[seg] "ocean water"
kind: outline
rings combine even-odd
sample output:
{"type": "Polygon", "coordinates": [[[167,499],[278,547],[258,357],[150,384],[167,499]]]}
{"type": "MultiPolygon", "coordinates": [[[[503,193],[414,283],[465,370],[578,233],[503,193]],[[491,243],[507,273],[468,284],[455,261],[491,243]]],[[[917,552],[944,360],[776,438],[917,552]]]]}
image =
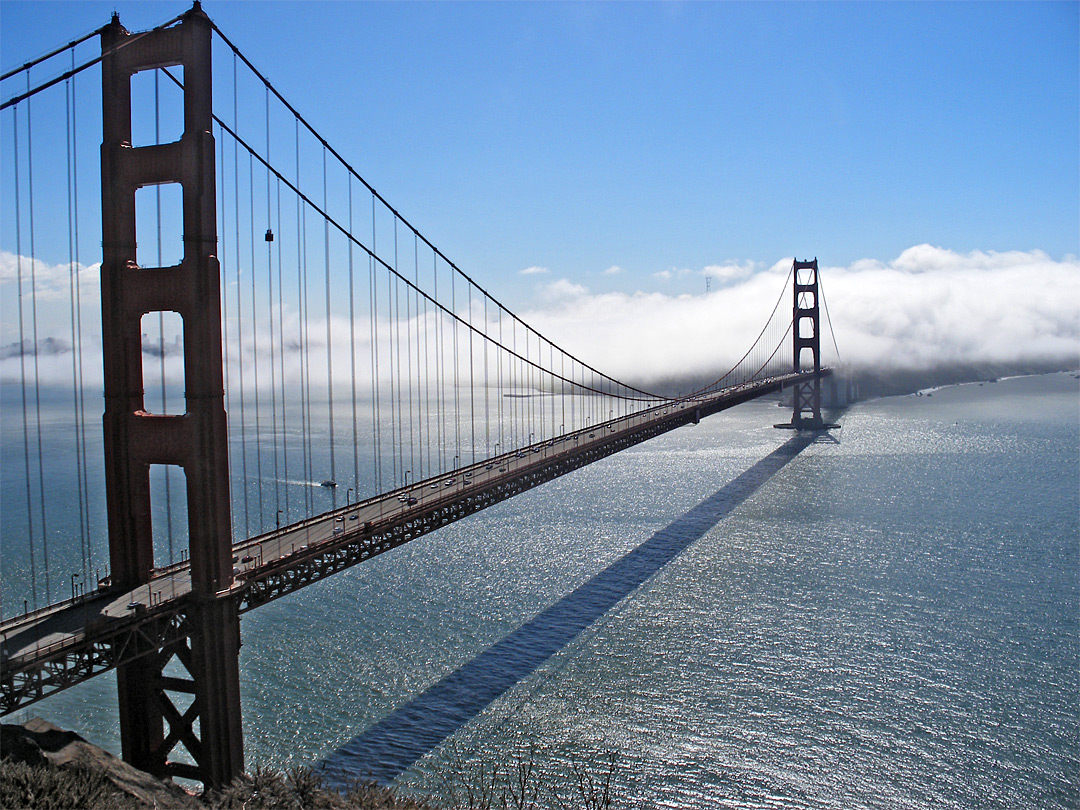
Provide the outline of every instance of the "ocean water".
{"type": "MultiPolygon", "coordinates": [[[[653,808],[1080,808],[1080,380],[1063,374],[943,388],[924,395],[857,403],[830,436],[803,443],[771,426],[786,415],[771,402],[749,403],[587,467],[243,617],[241,663],[246,754],[249,764],[321,764],[339,776],[392,778],[407,791],[442,792],[446,773],[529,758],[554,774],[614,757],[614,786],[626,806],[653,808]]],[[[106,675],[28,709],[118,752],[113,678],[106,675]]]]}

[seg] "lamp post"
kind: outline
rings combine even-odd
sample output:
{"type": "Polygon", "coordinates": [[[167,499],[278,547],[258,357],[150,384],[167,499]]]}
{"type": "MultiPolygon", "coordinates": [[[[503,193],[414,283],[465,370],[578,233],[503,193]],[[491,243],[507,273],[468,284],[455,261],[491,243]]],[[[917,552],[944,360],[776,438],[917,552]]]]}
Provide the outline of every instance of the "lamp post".
{"type": "Polygon", "coordinates": [[[411,474],[412,470],[406,470],[404,473],[404,487],[408,489],[409,483],[409,478],[411,474]]]}
{"type": "Polygon", "coordinates": [[[455,455],[453,460],[454,462],[453,471],[456,472],[457,470],[460,456],[459,455],[455,455]]]}
{"type": "Polygon", "coordinates": [[[347,505],[348,507],[351,503],[351,494],[353,490],[353,488],[347,488],[347,505]]]}
{"type": "Polygon", "coordinates": [[[71,575],[71,587],[72,599],[74,602],[75,596],[75,580],[80,577],[80,574],[74,571],[71,575]]]}
{"type": "Polygon", "coordinates": [[[281,517],[283,510],[278,508],[276,516],[276,528],[280,530],[281,524],[281,517]]]}

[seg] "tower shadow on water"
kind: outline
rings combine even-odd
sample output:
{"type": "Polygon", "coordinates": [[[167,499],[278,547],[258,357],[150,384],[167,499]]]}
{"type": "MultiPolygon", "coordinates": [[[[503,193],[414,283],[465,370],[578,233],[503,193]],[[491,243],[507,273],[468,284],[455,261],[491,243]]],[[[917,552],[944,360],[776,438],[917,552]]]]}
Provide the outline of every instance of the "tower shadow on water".
{"type": "Polygon", "coordinates": [[[329,785],[344,787],[360,778],[388,784],[451,736],[517,683],[525,679],[618,603],[665,566],[753,494],[815,439],[815,433],[800,432],[706,499],[494,645],[355,737],[316,766],[329,785]]]}

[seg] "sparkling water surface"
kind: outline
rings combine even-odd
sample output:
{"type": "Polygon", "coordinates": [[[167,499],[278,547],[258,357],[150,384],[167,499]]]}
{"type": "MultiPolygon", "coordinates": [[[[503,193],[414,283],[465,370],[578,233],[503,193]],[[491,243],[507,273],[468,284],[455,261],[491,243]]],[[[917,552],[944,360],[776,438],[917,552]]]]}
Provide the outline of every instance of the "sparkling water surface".
{"type": "MultiPolygon", "coordinates": [[[[466,710],[451,735],[396,779],[403,788],[438,792],[442,773],[471,760],[498,763],[529,756],[554,769],[615,754],[617,788],[627,806],[675,808],[1076,808],[1080,801],[1080,385],[1074,375],[1061,374],[944,388],[925,395],[862,402],[846,412],[842,429],[817,440],[756,481],[744,500],[718,514],[653,574],[478,710],[466,710]]],[[[773,404],[759,401],[739,407],[587,467],[244,616],[240,671],[248,766],[338,762],[351,741],[456,672],[475,672],[477,657],[656,537],[688,526],[686,516],[793,438],[771,426],[787,416],[773,404]]],[[[113,677],[104,676],[28,709],[118,752],[113,677]]],[[[371,767],[343,759],[359,778],[371,767]]]]}

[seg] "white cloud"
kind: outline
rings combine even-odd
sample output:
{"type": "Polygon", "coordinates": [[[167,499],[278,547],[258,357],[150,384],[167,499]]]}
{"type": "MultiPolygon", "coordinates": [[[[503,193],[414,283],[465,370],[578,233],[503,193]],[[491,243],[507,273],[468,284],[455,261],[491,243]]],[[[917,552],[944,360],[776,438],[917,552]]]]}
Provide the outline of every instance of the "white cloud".
{"type": "MultiPolygon", "coordinates": [[[[823,292],[843,360],[855,367],[880,371],[926,370],[959,364],[1080,366],[1080,260],[1070,256],[1057,261],[1041,251],[959,253],[930,245],[916,245],[891,260],[863,259],[844,266],[821,266],[823,292]]],[[[531,307],[518,313],[526,323],[587,362],[617,378],[645,385],[664,378],[718,376],[738,359],[761,330],[780,295],[792,259],[785,257],[766,269],[731,261],[714,277],[730,279],[719,292],[674,295],[662,292],[595,292],[566,278],[541,285],[531,307]]],[[[371,331],[364,316],[353,324],[336,312],[331,321],[336,386],[371,378],[371,331]],[[351,372],[350,334],[357,340],[355,376],[351,372]]],[[[34,266],[43,299],[54,293],[56,301],[38,301],[38,343],[50,339],[72,345],[67,267],[34,266]]],[[[100,375],[100,304],[97,299],[96,266],[80,269],[84,344],[90,376],[100,375]]],[[[18,343],[18,297],[13,294],[12,255],[0,255],[0,305],[3,309],[1,347],[18,343]]],[[[285,303],[285,374],[290,381],[299,365],[298,337],[301,331],[295,308],[285,303]]],[[[326,339],[325,320],[313,314],[307,326],[307,350],[315,359],[312,384],[318,386],[326,339]]],[[[42,378],[71,381],[72,354],[39,355],[42,378]]],[[[402,327],[406,335],[436,334],[434,310],[412,313],[416,328],[402,327]]],[[[0,361],[0,375],[6,382],[20,379],[20,354],[7,351],[0,361]]],[[[230,364],[240,356],[235,315],[230,308],[230,364]]],[[[265,363],[275,339],[268,333],[259,338],[259,363],[265,363]]],[[[385,352],[393,337],[380,313],[379,352],[385,352]]],[[[471,320],[476,324],[493,315],[474,299],[471,320]]],[[[834,362],[831,333],[823,326],[824,360],[834,362]]],[[[790,318],[790,290],[781,298],[778,312],[790,318]]],[[[254,351],[249,338],[243,351],[245,365],[253,363],[254,351]]],[[[483,363],[483,341],[474,341],[475,362],[483,363]]],[[[380,362],[380,374],[388,373],[387,355],[380,362]]],[[[670,278],[681,272],[673,268],[660,273],[670,278]]],[[[24,320],[29,331],[29,308],[24,304],[24,320]]]]}
{"type": "Polygon", "coordinates": [[[706,276],[717,280],[720,284],[725,285],[746,279],[755,272],[756,266],[754,262],[748,262],[741,264],[733,262],[721,265],[714,265],[706,266],[702,272],[706,276]]]}
{"type": "Polygon", "coordinates": [[[519,271],[519,275],[530,275],[545,274],[549,272],[548,268],[537,266],[531,266],[519,271]]]}
{"type": "Polygon", "coordinates": [[[863,260],[845,268],[822,268],[822,284],[841,352],[860,365],[884,368],[918,369],[951,363],[1021,363],[1058,362],[1075,365],[1080,358],[1080,262],[1071,257],[1057,262],[1041,251],[974,252],[963,254],[925,244],[911,247],[890,263],[863,260]]]}
{"type": "Polygon", "coordinates": [[[39,301],[69,300],[73,266],[77,269],[77,281],[81,288],[92,289],[96,296],[99,283],[100,263],[89,265],[63,263],[54,265],[50,265],[38,259],[33,260],[25,256],[21,257],[7,251],[0,251],[0,286],[12,285],[3,291],[4,296],[16,295],[20,279],[24,290],[28,293],[32,278],[39,301]]]}
{"type": "MultiPolygon", "coordinates": [[[[845,267],[821,267],[822,288],[843,361],[860,368],[879,370],[926,370],[953,364],[1080,364],[1080,262],[1073,256],[1057,261],[1040,251],[958,253],[929,245],[917,245],[890,261],[863,259],[845,267]]],[[[776,300],[792,259],[784,258],[765,270],[745,274],[748,265],[730,263],[728,277],[739,276],[718,294],[674,296],[662,293],[590,293],[572,284],[575,293],[521,314],[525,320],[567,348],[613,376],[642,381],[682,375],[707,375],[738,358],[761,329],[776,300]]],[[[831,335],[825,331],[823,353],[833,363],[831,335]]],[[[672,279],[678,271],[664,270],[653,277],[672,279]]]]}
{"type": "Polygon", "coordinates": [[[588,295],[588,289],[582,285],[576,284],[566,279],[559,279],[543,287],[541,293],[544,300],[551,303],[564,302],[568,300],[577,299],[588,295]]]}
{"type": "Polygon", "coordinates": [[[663,270],[652,273],[652,277],[665,282],[675,279],[681,279],[694,274],[696,272],[688,268],[676,268],[672,268],[663,270]]]}
{"type": "Polygon", "coordinates": [[[71,265],[65,263],[53,265],[0,250],[0,345],[9,349],[14,344],[33,345],[36,320],[38,344],[44,346],[49,338],[73,345],[71,312],[74,307],[81,321],[84,335],[100,333],[100,264],[78,265],[74,276],[71,265]]]}
{"type": "Polygon", "coordinates": [[[613,265],[602,271],[602,275],[616,275],[625,272],[623,268],[617,265],[613,265]]]}

